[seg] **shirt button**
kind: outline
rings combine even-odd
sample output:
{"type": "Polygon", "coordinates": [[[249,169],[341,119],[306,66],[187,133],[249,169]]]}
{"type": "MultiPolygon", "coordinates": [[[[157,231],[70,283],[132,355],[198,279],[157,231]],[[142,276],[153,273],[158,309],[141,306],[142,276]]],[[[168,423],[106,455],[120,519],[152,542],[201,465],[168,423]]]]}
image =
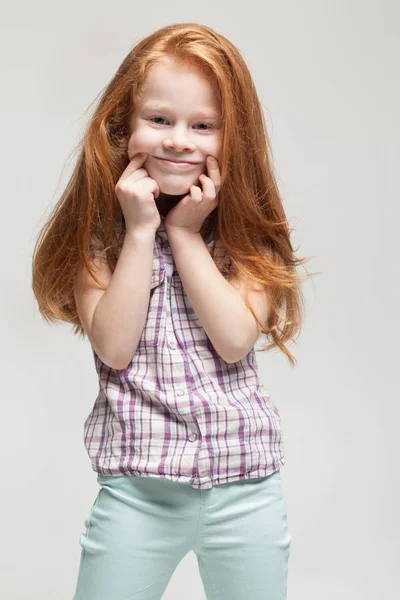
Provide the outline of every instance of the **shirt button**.
{"type": "Polygon", "coordinates": [[[178,390],[177,391],[177,395],[180,396],[184,395],[185,394],[184,390],[180,389],[178,390]]]}
{"type": "Polygon", "coordinates": [[[175,349],[176,348],[176,344],[174,342],[170,342],[172,343],[169,343],[169,347],[172,349],[175,349]]]}
{"type": "Polygon", "coordinates": [[[196,433],[192,433],[188,436],[188,440],[191,442],[193,442],[197,440],[197,435],[196,433]]]}
{"type": "Polygon", "coordinates": [[[163,245],[164,249],[168,249],[170,246],[169,242],[167,241],[165,241],[163,245]]]}

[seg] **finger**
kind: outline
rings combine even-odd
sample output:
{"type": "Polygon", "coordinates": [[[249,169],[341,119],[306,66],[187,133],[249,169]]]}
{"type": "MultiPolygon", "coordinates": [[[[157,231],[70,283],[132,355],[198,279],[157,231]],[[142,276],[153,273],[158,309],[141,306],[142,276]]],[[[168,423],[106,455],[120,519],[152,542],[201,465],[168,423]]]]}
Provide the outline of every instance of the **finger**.
{"type": "Polygon", "coordinates": [[[134,172],[142,165],[143,165],[146,159],[147,159],[148,153],[138,153],[132,158],[126,168],[123,172],[120,179],[122,181],[129,177],[134,172]]]}
{"type": "Polygon", "coordinates": [[[142,153],[137,153],[131,158],[129,163],[128,166],[135,167],[136,165],[136,168],[141,165],[145,162],[148,156],[148,153],[144,152],[140,152],[142,153]]]}
{"type": "Polygon", "coordinates": [[[219,164],[217,159],[211,155],[207,155],[207,167],[209,175],[213,180],[218,180],[218,177],[220,180],[220,173],[219,164]]]}
{"type": "Polygon", "coordinates": [[[191,185],[193,186],[190,186],[190,197],[194,200],[201,200],[203,196],[203,195],[202,191],[200,187],[195,185],[191,185]]]}
{"type": "Polygon", "coordinates": [[[216,192],[215,185],[212,179],[208,177],[204,174],[202,174],[199,178],[202,184],[203,188],[203,192],[204,196],[208,199],[212,199],[216,197],[216,192]]]}

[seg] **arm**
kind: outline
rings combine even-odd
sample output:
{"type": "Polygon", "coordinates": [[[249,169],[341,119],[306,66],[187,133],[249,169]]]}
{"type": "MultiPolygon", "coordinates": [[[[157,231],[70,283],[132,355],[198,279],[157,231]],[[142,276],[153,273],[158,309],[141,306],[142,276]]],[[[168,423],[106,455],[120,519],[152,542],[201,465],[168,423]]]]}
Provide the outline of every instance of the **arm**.
{"type": "Polygon", "coordinates": [[[83,268],[76,284],[76,297],[88,336],[95,351],[108,366],[115,369],[124,369],[135,353],[144,325],[147,314],[150,292],[155,230],[126,232],[124,242],[113,274],[103,266],[107,288],[103,292],[83,268]]]}
{"type": "MultiPolygon", "coordinates": [[[[186,231],[182,228],[171,228],[167,229],[168,237],[176,265],[186,292],[190,298],[195,312],[214,347],[220,356],[228,363],[232,363],[242,359],[253,347],[259,336],[259,327],[251,312],[247,308],[244,301],[244,283],[237,279],[233,280],[233,285],[225,279],[216,266],[200,234],[186,231]]],[[[264,294],[250,292],[249,299],[258,317],[261,321],[265,320],[267,308],[264,294]]]]}

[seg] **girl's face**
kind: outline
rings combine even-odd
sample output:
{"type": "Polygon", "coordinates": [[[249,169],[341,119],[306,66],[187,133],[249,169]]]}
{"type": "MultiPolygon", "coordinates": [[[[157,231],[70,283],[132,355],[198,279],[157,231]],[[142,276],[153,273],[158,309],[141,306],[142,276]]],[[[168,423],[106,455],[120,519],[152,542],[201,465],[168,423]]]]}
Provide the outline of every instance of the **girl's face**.
{"type": "Polygon", "coordinates": [[[151,178],[156,180],[162,193],[173,195],[188,194],[191,185],[199,185],[198,178],[204,172],[207,176],[206,159],[207,155],[213,155],[219,162],[222,139],[221,113],[218,99],[210,83],[196,71],[178,64],[169,58],[165,58],[163,64],[154,65],[149,72],[142,90],[141,102],[132,115],[130,123],[130,136],[128,144],[128,154],[130,161],[136,153],[147,152],[148,156],[143,166],[151,178]],[[161,159],[176,161],[186,161],[193,164],[185,167],[175,167],[164,163],[161,159]]]}

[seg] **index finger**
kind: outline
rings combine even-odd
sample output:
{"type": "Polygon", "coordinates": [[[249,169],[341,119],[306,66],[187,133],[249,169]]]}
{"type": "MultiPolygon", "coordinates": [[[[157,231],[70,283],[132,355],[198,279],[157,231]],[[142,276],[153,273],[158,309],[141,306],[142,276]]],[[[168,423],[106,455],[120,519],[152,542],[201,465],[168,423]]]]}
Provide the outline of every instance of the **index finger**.
{"type": "Polygon", "coordinates": [[[216,158],[211,155],[207,155],[207,166],[210,178],[215,182],[213,183],[219,184],[221,179],[218,161],[216,158]]]}
{"type": "Polygon", "coordinates": [[[124,180],[128,177],[140,167],[145,161],[147,159],[148,153],[138,153],[133,156],[133,157],[121,175],[120,180],[120,181],[124,180]]]}

